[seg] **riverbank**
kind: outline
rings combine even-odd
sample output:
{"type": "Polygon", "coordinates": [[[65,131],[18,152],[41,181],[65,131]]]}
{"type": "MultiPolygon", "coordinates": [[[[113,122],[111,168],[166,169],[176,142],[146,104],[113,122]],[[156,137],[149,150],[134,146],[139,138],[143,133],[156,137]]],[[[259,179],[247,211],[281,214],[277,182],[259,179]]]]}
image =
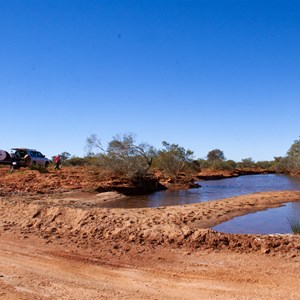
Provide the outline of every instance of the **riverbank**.
{"type": "Polygon", "coordinates": [[[117,200],[126,201],[126,196],[116,192],[108,191],[101,193],[96,193],[93,188],[100,182],[95,180],[95,174],[88,173],[86,169],[76,169],[68,170],[52,171],[45,175],[29,170],[7,173],[0,177],[0,299],[44,300],[49,299],[196,299],[201,295],[201,299],[281,299],[285,298],[297,299],[300,274],[300,236],[290,235],[263,235],[229,234],[213,231],[211,227],[234,217],[271,207],[278,207],[284,202],[300,201],[300,191],[265,192],[188,205],[136,209],[106,208],[100,207],[105,203],[117,200]]]}
{"type": "MultiPolygon", "coordinates": [[[[0,299],[146,299],[191,299],[200,294],[206,299],[254,299],[273,299],[292,298],[298,295],[300,268],[300,236],[288,235],[259,235],[225,234],[213,231],[210,227],[233,217],[268,207],[277,207],[283,202],[300,201],[300,191],[267,192],[189,205],[138,209],[111,209],[99,208],[98,204],[106,198],[80,191],[56,194],[24,195],[0,197],[0,299]]],[[[118,195],[105,193],[108,198],[118,195]]]]}
{"type": "Polygon", "coordinates": [[[197,181],[221,179],[244,175],[263,174],[269,173],[263,170],[258,170],[248,169],[225,171],[207,170],[203,170],[199,173],[189,174],[181,173],[177,181],[169,179],[158,172],[140,181],[131,181],[122,177],[106,173],[95,167],[64,167],[59,170],[55,170],[49,166],[47,173],[41,173],[36,170],[32,170],[24,168],[10,172],[9,168],[1,166],[0,169],[0,195],[29,194],[46,194],[59,193],[77,190],[88,192],[117,192],[126,195],[143,195],[167,189],[172,190],[178,190],[194,188],[199,188],[202,186],[197,181]]]}
{"type": "MultiPolygon", "coordinates": [[[[174,248],[189,248],[193,249],[202,248],[224,249],[242,252],[262,251],[267,244],[276,239],[276,246],[270,248],[270,252],[289,252],[299,255],[300,240],[296,237],[288,237],[290,238],[263,236],[258,243],[256,236],[244,235],[232,235],[213,232],[210,228],[220,223],[241,215],[272,207],[277,207],[285,202],[300,201],[300,191],[284,191],[282,192],[266,192],[189,205],[134,209],[113,209],[97,207],[104,201],[108,201],[106,197],[102,198],[92,194],[85,195],[81,192],[56,195],[21,197],[5,197],[1,199],[0,212],[1,223],[5,231],[20,232],[25,236],[30,235],[38,236],[49,242],[53,243],[58,240],[68,245],[69,240],[77,245],[96,247],[100,243],[107,243],[122,252],[126,251],[132,246],[162,246],[174,248]],[[299,244],[299,250],[295,247],[294,242],[299,244]],[[239,248],[235,245],[239,243],[239,248]]],[[[116,197],[115,193],[109,197],[116,197]]]]}
{"type": "Polygon", "coordinates": [[[248,175],[269,174],[275,174],[275,172],[273,171],[262,169],[244,168],[244,169],[224,170],[214,170],[206,169],[202,170],[197,174],[196,178],[200,180],[217,180],[229,178],[232,178],[240,176],[248,175]]]}

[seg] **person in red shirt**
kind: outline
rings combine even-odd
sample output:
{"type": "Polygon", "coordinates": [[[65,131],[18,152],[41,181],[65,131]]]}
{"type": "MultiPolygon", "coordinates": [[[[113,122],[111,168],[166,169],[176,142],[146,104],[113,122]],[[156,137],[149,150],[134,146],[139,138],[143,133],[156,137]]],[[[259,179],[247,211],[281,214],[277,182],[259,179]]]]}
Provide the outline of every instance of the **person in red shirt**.
{"type": "Polygon", "coordinates": [[[61,159],[60,155],[58,155],[54,157],[55,166],[55,170],[60,168],[61,163],[61,159]]]}

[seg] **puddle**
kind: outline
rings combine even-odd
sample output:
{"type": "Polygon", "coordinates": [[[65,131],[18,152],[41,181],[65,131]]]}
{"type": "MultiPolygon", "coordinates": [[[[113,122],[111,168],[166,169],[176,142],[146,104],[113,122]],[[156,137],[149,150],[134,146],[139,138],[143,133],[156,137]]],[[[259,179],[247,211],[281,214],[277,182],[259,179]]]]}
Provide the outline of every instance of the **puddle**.
{"type": "Polygon", "coordinates": [[[220,232],[231,233],[259,234],[292,233],[291,226],[290,228],[289,220],[296,221],[300,222],[300,201],[296,202],[285,203],[282,207],[275,208],[271,208],[266,210],[253,213],[238,217],[236,217],[229,221],[225,222],[211,228],[220,232]]]}

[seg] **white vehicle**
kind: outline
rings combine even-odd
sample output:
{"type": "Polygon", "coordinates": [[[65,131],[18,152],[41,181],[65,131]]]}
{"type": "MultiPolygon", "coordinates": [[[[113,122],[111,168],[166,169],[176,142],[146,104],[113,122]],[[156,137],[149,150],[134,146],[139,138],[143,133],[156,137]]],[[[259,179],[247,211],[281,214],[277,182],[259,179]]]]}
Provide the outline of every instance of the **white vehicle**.
{"type": "Polygon", "coordinates": [[[10,164],[13,169],[17,169],[21,167],[25,167],[33,165],[40,165],[44,167],[48,167],[48,166],[51,161],[47,158],[40,152],[34,149],[22,148],[12,148],[12,153],[10,154],[4,150],[0,150],[0,164],[10,164]]]}

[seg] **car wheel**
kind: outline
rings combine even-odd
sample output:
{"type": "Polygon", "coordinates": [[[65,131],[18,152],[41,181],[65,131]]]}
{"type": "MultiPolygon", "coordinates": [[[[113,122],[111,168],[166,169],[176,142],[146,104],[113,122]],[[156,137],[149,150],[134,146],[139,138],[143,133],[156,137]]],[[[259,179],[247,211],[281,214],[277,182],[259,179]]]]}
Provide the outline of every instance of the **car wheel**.
{"type": "Polygon", "coordinates": [[[49,165],[49,162],[45,162],[45,167],[46,169],[49,165]]]}

